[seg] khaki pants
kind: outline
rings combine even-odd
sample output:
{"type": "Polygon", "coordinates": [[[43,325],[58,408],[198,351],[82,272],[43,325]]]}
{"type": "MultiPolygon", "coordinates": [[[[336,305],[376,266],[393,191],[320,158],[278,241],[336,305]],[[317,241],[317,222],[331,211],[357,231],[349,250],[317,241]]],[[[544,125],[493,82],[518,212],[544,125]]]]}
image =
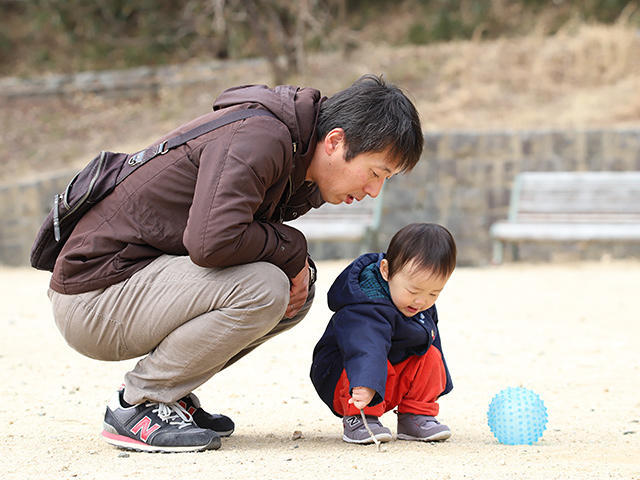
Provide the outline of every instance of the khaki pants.
{"type": "Polygon", "coordinates": [[[225,268],[205,268],[197,266],[186,256],[163,255],[125,281],[103,289],[75,295],[65,295],[49,290],[56,324],[69,345],[86,356],[101,360],[121,360],[144,356],[125,377],[125,400],[133,405],[146,400],[168,403],[178,400],[270,338],[291,328],[303,319],[311,306],[314,293],[313,286],[304,307],[293,319],[283,318],[289,299],[289,280],[281,270],[270,263],[260,262],[225,268]]]}

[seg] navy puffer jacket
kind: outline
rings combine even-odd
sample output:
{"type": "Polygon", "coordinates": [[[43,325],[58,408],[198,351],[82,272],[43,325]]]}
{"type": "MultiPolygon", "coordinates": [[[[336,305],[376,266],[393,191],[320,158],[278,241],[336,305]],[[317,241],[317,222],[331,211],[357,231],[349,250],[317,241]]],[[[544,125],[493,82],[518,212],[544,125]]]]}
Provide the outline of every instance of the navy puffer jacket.
{"type": "MultiPolygon", "coordinates": [[[[335,312],[313,352],[313,361],[310,374],[313,385],[322,399],[336,415],[341,416],[333,410],[333,396],[336,383],[345,368],[352,388],[358,385],[373,389],[376,393],[369,406],[379,404],[384,398],[387,373],[387,358],[393,366],[414,355],[423,355],[431,346],[443,353],[437,327],[438,319],[435,305],[413,317],[406,317],[393,304],[388,292],[388,285],[378,273],[380,262],[384,257],[384,253],[369,253],[360,256],[343,271],[334,282],[328,293],[329,308],[335,312]],[[378,283],[378,288],[372,288],[372,281],[378,283]],[[372,279],[371,272],[376,272],[376,277],[372,279]],[[367,269],[372,264],[377,267],[367,269]]],[[[442,354],[448,382],[442,396],[452,389],[451,378],[442,354]]]]}

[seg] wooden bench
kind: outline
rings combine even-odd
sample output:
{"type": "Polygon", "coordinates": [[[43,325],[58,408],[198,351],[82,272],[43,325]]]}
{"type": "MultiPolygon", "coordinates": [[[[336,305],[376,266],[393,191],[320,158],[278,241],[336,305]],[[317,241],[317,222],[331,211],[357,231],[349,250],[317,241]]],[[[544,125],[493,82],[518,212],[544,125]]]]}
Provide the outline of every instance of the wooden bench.
{"type": "Polygon", "coordinates": [[[511,195],[508,220],[495,223],[490,227],[490,235],[493,240],[493,263],[502,263],[505,244],[512,243],[514,250],[514,259],[518,259],[518,241],[640,241],[640,171],[628,172],[523,172],[516,177],[511,195]]]}
{"type": "Polygon", "coordinates": [[[313,209],[298,219],[285,223],[303,232],[309,242],[333,241],[362,242],[367,249],[377,250],[377,237],[381,219],[383,199],[383,191],[375,199],[368,197],[359,202],[355,201],[350,205],[342,203],[337,205],[325,203],[319,209],[313,209]]]}

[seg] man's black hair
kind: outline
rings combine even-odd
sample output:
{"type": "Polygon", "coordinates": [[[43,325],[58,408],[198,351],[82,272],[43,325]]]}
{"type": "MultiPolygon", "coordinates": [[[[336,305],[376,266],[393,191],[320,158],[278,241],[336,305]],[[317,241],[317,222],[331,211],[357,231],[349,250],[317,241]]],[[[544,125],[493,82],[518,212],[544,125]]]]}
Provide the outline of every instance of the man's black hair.
{"type": "Polygon", "coordinates": [[[431,223],[413,223],[404,227],[393,236],[386,253],[386,258],[389,264],[389,279],[407,264],[411,264],[412,269],[426,269],[441,277],[448,277],[453,271],[456,264],[457,248],[452,234],[443,226],[431,223]]]}
{"type": "Polygon", "coordinates": [[[381,77],[369,74],[363,76],[352,85],[325,100],[321,105],[318,124],[318,139],[324,139],[328,132],[335,128],[343,128],[345,135],[345,160],[349,161],[360,153],[381,152],[388,148],[390,154],[402,172],[410,171],[419,160],[423,147],[423,134],[418,113],[414,105],[398,87],[385,83],[381,77]]]}

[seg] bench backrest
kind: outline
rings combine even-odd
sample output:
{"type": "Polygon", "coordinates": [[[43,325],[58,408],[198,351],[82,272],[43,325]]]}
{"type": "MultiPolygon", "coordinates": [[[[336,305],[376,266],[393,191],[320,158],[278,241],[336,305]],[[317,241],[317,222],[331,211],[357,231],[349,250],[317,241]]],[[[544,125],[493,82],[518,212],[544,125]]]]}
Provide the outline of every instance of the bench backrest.
{"type": "Polygon", "coordinates": [[[574,222],[597,223],[640,223],[640,172],[523,172],[516,177],[512,193],[509,216],[509,220],[521,222],[574,222]]]}
{"type": "Polygon", "coordinates": [[[375,199],[368,197],[359,202],[354,201],[351,205],[342,203],[337,205],[324,203],[319,209],[313,209],[300,218],[287,223],[303,232],[309,240],[343,240],[356,241],[362,239],[369,230],[378,230],[380,223],[382,201],[382,193],[375,199]]]}

